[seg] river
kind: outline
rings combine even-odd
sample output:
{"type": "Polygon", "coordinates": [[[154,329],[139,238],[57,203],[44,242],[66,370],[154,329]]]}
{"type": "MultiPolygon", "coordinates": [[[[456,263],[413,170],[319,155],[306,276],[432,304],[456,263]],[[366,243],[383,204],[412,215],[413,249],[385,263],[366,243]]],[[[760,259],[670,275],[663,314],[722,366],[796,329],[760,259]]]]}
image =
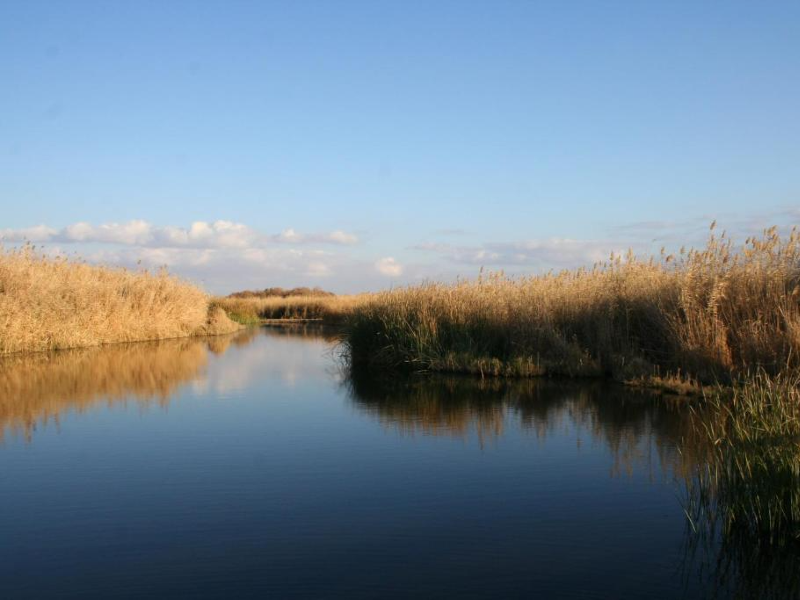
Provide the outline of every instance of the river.
{"type": "Polygon", "coordinates": [[[688,542],[681,483],[698,458],[688,437],[684,403],[608,384],[543,380],[507,381],[458,377],[348,375],[338,354],[335,335],[314,327],[263,327],[221,337],[136,344],[4,358],[0,367],[0,598],[215,597],[397,597],[688,598],[733,595],[732,574],[720,574],[714,558],[688,542]]]}

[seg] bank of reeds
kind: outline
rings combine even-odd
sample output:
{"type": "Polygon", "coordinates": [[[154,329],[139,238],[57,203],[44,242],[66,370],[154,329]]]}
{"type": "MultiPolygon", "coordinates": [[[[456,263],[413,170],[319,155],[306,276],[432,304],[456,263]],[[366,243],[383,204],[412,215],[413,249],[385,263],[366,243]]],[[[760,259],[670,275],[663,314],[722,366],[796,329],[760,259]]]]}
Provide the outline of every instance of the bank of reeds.
{"type": "Polygon", "coordinates": [[[747,549],[752,550],[757,544],[764,547],[793,546],[795,552],[800,550],[800,373],[790,372],[771,377],[762,371],[731,390],[721,389],[708,396],[703,416],[695,419],[694,428],[708,440],[711,451],[705,463],[698,467],[695,477],[689,482],[689,501],[687,511],[694,527],[720,533],[724,542],[733,543],[744,539],[747,549]]]}
{"type": "Polygon", "coordinates": [[[376,294],[354,307],[346,322],[345,333],[350,362],[374,368],[402,368],[515,376],[549,375],[590,376],[608,375],[620,380],[651,380],[670,376],[682,381],[691,380],[706,383],[731,382],[761,368],[770,374],[800,365],[800,237],[795,229],[783,240],[774,227],[737,250],[725,236],[711,236],[706,248],[641,260],[631,254],[615,257],[594,267],[519,279],[494,274],[450,285],[431,283],[376,294]]]}
{"type": "Polygon", "coordinates": [[[363,295],[347,295],[343,296],[314,294],[316,295],[301,296],[231,297],[215,298],[214,303],[224,309],[233,320],[245,324],[252,324],[265,321],[282,319],[291,320],[320,320],[330,323],[339,323],[357,306],[367,298],[363,295]]]}
{"type": "Polygon", "coordinates": [[[238,328],[219,307],[212,306],[206,293],[194,286],[161,270],[155,273],[91,265],[81,261],[39,254],[32,245],[20,249],[0,250],[0,354],[27,351],[40,351],[91,346],[112,343],[183,337],[193,335],[224,333],[238,328]]]}
{"type": "Polygon", "coordinates": [[[800,465],[800,373],[786,372],[773,377],[760,372],[733,389],[719,389],[707,395],[702,416],[696,413],[687,434],[706,439],[706,459],[697,463],[686,484],[684,507],[687,517],[687,558],[700,557],[721,592],[718,596],[744,598],[796,598],[800,592],[800,465]]]}

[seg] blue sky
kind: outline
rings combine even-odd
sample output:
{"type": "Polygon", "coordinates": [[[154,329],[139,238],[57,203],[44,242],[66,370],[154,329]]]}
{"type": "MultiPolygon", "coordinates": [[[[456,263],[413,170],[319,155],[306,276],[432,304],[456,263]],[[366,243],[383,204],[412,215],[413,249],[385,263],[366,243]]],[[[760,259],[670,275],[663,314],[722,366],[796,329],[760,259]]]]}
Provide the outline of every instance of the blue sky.
{"type": "Polygon", "coordinates": [[[795,2],[299,2],[8,2],[0,4],[0,231],[7,246],[29,238],[52,251],[75,252],[92,260],[123,264],[164,264],[216,292],[275,285],[320,285],[340,292],[373,289],[421,280],[475,275],[481,266],[520,274],[583,264],[630,245],[644,253],[677,242],[700,243],[711,218],[741,234],[771,223],[787,226],[800,221],[800,3],[795,2]]]}

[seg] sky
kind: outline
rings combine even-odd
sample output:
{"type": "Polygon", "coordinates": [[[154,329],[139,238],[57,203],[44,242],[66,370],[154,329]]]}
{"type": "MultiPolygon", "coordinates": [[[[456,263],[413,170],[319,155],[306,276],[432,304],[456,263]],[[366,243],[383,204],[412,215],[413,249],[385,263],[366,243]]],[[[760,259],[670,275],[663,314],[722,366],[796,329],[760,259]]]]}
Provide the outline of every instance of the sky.
{"type": "Polygon", "coordinates": [[[774,224],[786,229],[800,220],[800,2],[658,2],[368,1],[129,1],[107,2],[8,0],[0,2],[0,243],[7,247],[30,241],[49,251],[114,265],[164,266],[216,293],[276,286],[317,285],[340,293],[373,290],[428,280],[476,276],[481,267],[519,275],[590,264],[629,247],[644,254],[683,243],[701,245],[714,218],[737,239],[774,224]]]}

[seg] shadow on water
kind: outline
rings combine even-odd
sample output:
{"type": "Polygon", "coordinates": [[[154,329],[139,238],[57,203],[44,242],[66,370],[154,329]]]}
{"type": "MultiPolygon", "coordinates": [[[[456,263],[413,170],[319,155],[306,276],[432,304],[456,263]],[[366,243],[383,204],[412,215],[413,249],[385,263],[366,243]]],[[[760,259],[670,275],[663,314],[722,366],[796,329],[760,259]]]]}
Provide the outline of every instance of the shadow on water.
{"type": "MultiPolygon", "coordinates": [[[[771,548],[762,546],[750,537],[741,535],[722,535],[710,522],[700,522],[692,525],[687,522],[685,535],[684,562],[681,575],[687,582],[692,579],[700,581],[710,598],[769,599],[794,599],[800,597],[800,548],[771,548]]],[[[683,502],[684,507],[689,511],[691,504],[691,500],[683,502]]]]}
{"type": "Polygon", "coordinates": [[[652,466],[679,476],[687,472],[696,457],[689,452],[678,452],[677,447],[686,429],[687,411],[681,409],[682,402],[604,382],[539,379],[481,379],[464,376],[431,375],[400,377],[375,377],[365,373],[353,373],[343,381],[355,405],[388,426],[403,434],[442,435],[460,437],[476,435],[483,444],[500,438],[507,427],[518,426],[543,440],[552,433],[569,428],[587,436],[589,442],[604,444],[615,458],[612,474],[630,473],[636,465],[652,466]]]}
{"type": "Polygon", "coordinates": [[[356,371],[343,381],[353,402],[360,409],[401,434],[464,437],[474,434],[484,445],[502,437],[507,428],[517,426],[541,439],[570,427],[579,434],[586,432],[593,443],[605,446],[613,458],[612,477],[632,473],[635,468],[645,468],[650,474],[661,473],[674,479],[676,499],[687,514],[694,514],[694,522],[686,521],[682,564],[678,570],[687,590],[701,588],[709,598],[800,598],[800,545],[771,550],[745,535],[722,535],[713,522],[697,514],[697,476],[706,469],[711,450],[709,441],[699,428],[692,426],[692,420],[711,418],[702,409],[688,410],[685,401],[607,383],[539,379],[511,380],[432,375],[403,377],[378,377],[356,371]]]}
{"type": "Polygon", "coordinates": [[[298,321],[296,322],[288,321],[284,323],[273,323],[260,326],[260,331],[265,335],[277,337],[297,338],[311,340],[321,340],[330,343],[338,342],[341,338],[340,330],[335,326],[313,321],[298,321]]]}

